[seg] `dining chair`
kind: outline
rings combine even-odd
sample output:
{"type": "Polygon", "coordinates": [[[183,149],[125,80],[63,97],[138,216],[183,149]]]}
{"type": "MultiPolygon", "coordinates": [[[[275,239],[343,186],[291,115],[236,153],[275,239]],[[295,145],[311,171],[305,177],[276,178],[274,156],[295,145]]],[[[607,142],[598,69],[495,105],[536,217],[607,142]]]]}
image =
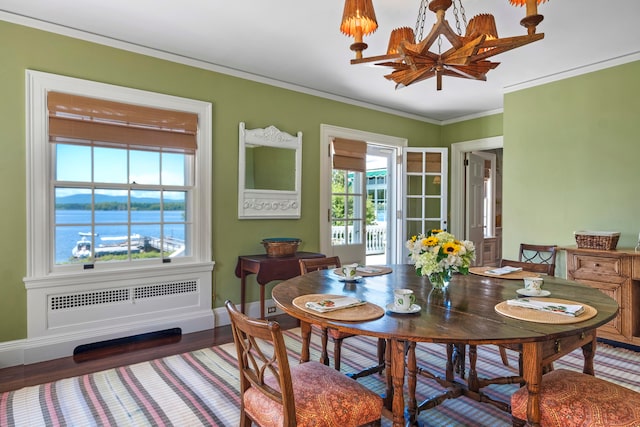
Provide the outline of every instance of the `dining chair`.
{"type": "Polygon", "coordinates": [[[316,427],[381,426],[382,403],[381,397],[352,379],[327,366],[315,361],[311,361],[291,366],[288,359],[288,353],[280,326],[276,321],[251,318],[240,312],[232,302],[227,300],[225,304],[230,317],[233,336],[237,354],[240,383],[240,427],[249,427],[254,423],[262,427],[301,427],[312,426],[316,427]]]}
{"type": "Polygon", "coordinates": [[[519,262],[547,265],[547,273],[550,277],[555,275],[557,245],[542,245],[521,243],[519,251],[519,262]]]}
{"type": "MultiPolygon", "coordinates": [[[[538,245],[521,243],[519,250],[519,261],[505,259],[501,259],[500,263],[500,267],[509,266],[521,268],[526,271],[544,274],[551,276],[555,276],[556,253],[557,245],[538,245]]],[[[501,360],[505,366],[509,366],[509,364],[505,348],[499,345],[501,360]]]]}
{"type": "MultiPolygon", "coordinates": [[[[328,347],[328,337],[330,336],[334,344],[334,368],[339,372],[341,367],[341,355],[342,341],[346,338],[354,336],[354,334],[344,333],[332,328],[320,327],[321,331],[321,362],[327,365],[329,364],[328,347]]],[[[299,260],[300,268],[302,275],[313,271],[340,268],[341,262],[339,256],[329,256],[331,257],[302,259],[299,260]]],[[[386,344],[384,339],[379,339],[377,351],[378,361],[378,365],[350,375],[354,378],[362,377],[373,373],[382,371],[385,364],[385,352],[386,344]]]]}

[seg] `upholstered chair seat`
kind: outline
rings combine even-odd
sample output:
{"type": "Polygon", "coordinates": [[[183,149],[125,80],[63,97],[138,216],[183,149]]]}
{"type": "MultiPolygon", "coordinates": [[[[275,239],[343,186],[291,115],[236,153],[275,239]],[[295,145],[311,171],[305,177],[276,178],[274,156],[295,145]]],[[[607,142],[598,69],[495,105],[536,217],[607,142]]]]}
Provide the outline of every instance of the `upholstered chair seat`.
{"type": "MultiPolygon", "coordinates": [[[[294,400],[296,405],[296,419],[298,427],[312,426],[317,427],[327,427],[331,426],[342,427],[375,424],[379,421],[382,408],[382,400],[380,396],[370,391],[360,384],[335,370],[318,362],[312,361],[291,367],[294,400]]],[[[265,427],[278,427],[283,426],[284,416],[281,405],[277,405],[256,388],[249,388],[244,396],[244,405],[246,413],[259,425],[265,427]]],[[[278,390],[277,379],[271,377],[264,382],[278,390]]]]}
{"type": "MultiPolygon", "coordinates": [[[[549,372],[543,376],[540,392],[541,427],[640,427],[640,393],[616,384],[582,373],[561,369],[549,372]]],[[[514,426],[523,426],[526,419],[528,393],[525,385],[512,395],[511,400],[513,422],[514,426]]]]}

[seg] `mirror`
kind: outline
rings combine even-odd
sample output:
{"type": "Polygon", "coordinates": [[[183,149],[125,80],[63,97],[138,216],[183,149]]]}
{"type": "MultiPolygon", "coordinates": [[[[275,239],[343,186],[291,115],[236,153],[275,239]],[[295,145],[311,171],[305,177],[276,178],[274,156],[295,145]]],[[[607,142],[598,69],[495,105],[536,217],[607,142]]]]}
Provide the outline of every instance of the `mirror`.
{"type": "Polygon", "coordinates": [[[239,219],[300,218],[300,203],[302,132],[298,132],[295,137],[272,126],[266,128],[250,129],[245,129],[245,123],[241,122],[239,126],[239,194],[238,215],[239,219]]]}

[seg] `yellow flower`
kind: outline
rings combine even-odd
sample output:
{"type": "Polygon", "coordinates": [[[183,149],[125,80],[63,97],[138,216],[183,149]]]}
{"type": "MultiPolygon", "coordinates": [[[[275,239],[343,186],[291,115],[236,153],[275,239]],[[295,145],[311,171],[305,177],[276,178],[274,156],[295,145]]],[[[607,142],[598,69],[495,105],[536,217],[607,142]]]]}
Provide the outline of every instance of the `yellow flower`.
{"type": "Polygon", "coordinates": [[[447,242],[449,243],[445,243],[442,247],[443,252],[448,254],[452,254],[454,255],[458,253],[459,249],[459,245],[458,245],[453,242],[447,242]]]}
{"type": "Polygon", "coordinates": [[[439,239],[433,236],[430,236],[430,237],[423,239],[422,244],[425,246],[437,246],[439,239]]]}
{"type": "Polygon", "coordinates": [[[417,240],[417,236],[415,235],[411,237],[411,241],[414,242],[417,240]]]}
{"type": "Polygon", "coordinates": [[[431,232],[433,234],[437,234],[443,232],[443,230],[441,229],[432,229],[431,232]]]}

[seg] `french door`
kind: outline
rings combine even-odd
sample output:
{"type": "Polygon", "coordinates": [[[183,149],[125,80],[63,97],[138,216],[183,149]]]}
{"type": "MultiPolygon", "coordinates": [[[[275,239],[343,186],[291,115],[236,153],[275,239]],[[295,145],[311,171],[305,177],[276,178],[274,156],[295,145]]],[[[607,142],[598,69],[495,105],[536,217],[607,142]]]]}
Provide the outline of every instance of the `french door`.
{"type": "Polygon", "coordinates": [[[397,158],[402,147],[407,145],[406,139],[326,125],[321,125],[320,218],[320,251],[325,254],[339,256],[343,263],[356,262],[362,264],[388,264],[397,262],[397,240],[399,225],[396,214],[398,203],[397,199],[399,194],[397,158]],[[377,175],[384,175],[384,180],[373,179],[377,175]],[[336,160],[336,155],[348,157],[336,160]],[[373,229],[379,234],[374,236],[373,229]],[[338,139],[338,146],[333,145],[338,139]],[[372,159],[376,165],[372,167],[372,159]],[[346,147],[340,143],[346,143],[346,147]]]}
{"type": "MultiPolygon", "coordinates": [[[[448,230],[447,211],[448,163],[448,148],[413,148],[405,147],[403,157],[402,168],[404,175],[402,214],[402,230],[403,242],[415,235],[423,234],[433,229],[448,230]]],[[[408,261],[408,250],[402,244],[403,262],[408,261]]]]}

